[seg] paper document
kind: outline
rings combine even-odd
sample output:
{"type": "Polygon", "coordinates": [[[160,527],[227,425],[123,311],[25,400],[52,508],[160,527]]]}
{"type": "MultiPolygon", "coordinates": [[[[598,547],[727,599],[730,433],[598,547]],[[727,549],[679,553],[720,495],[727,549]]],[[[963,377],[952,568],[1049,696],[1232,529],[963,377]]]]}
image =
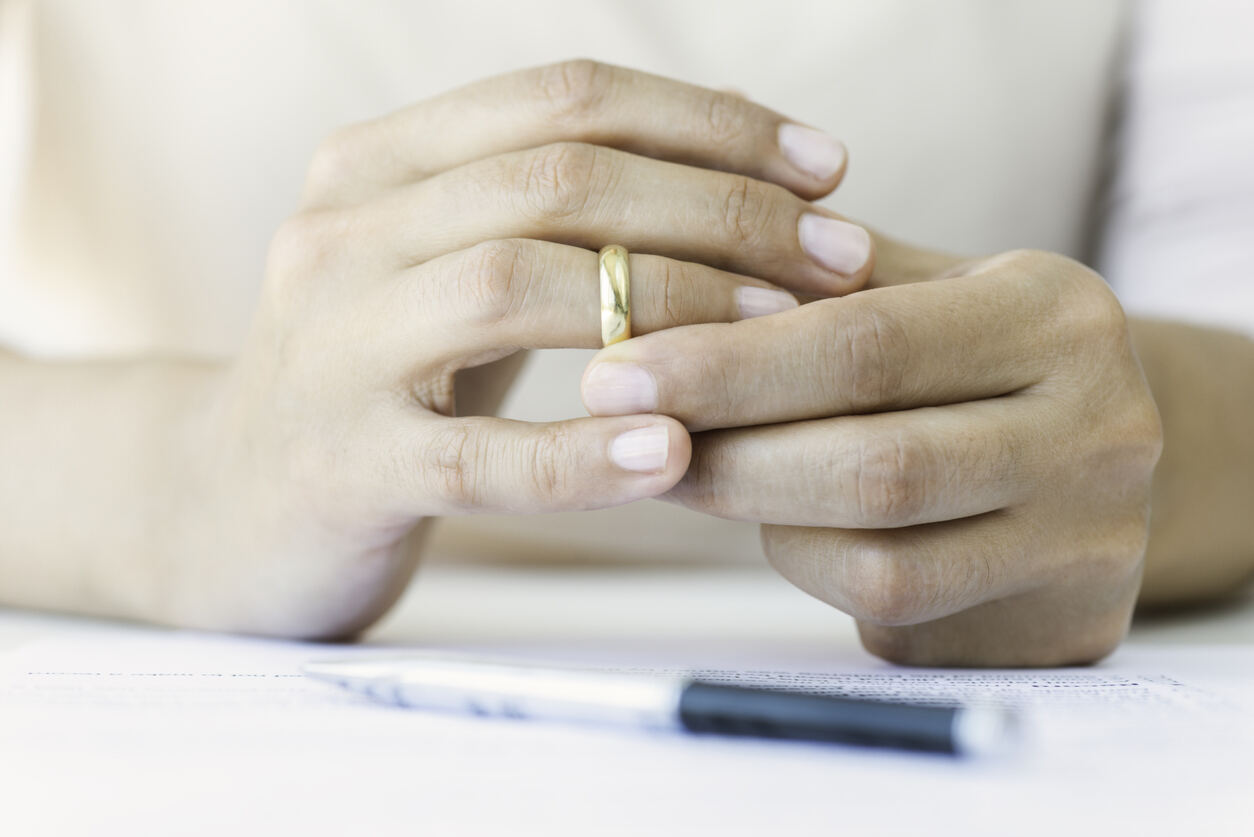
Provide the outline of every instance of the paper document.
{"type": "Polygon", "coordinates": [[[854,665],[812,659],[740,658],[733,652],[687,656],[682,648],[624,650],[473,647],[465,651],[633,669],[690,670],[705,679],[836,694],[930,702],[981,701],[1020,706],[1028,723],[1026,745],[1013,757],[984,761],[806,744],[716,738],[427,713],[379,705],[359,695],[302,677],[297,668],[308,660],[398,653],[398,648],[287,643],[87,625],[0,654],[0,834],[331,834],[857,834],[934,832],[1020,834],[1074,831],[1075,821],[1106,829],[1138,822],[1137,833],[1249,834],[1254,815],[1254,654],[1246,647],[1129,648],[1097,668],[1044,671],[918,671],[891,667],[868,658],[854,665]]]}

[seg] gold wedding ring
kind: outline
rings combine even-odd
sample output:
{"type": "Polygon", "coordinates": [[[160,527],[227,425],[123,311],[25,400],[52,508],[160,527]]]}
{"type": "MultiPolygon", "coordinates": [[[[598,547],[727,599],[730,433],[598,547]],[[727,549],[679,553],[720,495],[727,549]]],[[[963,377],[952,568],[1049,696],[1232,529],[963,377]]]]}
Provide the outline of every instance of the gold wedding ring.
{"type": "Polygon", "coordinates": [[[601,324],[603,345],[607,346],[631,338],[630,293],[630,278],[627,249],[619,245],[607,245],[599,252],[599,266],[601,309],[601,324]]]}

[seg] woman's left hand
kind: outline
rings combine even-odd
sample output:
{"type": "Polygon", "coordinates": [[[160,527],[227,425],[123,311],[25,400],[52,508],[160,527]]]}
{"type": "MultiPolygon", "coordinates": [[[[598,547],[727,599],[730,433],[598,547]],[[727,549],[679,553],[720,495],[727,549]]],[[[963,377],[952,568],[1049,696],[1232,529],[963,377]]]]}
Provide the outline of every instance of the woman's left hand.
{"type": "Polygon", "coordinates": [[[1074,261],[1045,252],[1016,251],[960,268],[935,281],[882,287],[741,323],[682,326],[603,349],[583,376],[583,400],[593,415],[655,412],[678,418],[694,433],[692,465],[667,498],[704,513],[760,523],[768,560],[791,582],[856,617],[865,647],[888,660],[919,665],[1057,665],[1093,661],[1110,652],[1124,637],[1137,595],[1147,534],[1151,475],[1162,446],[1158,413],[1132,349],[1122,308],[1100,277],[1074,261]]]}

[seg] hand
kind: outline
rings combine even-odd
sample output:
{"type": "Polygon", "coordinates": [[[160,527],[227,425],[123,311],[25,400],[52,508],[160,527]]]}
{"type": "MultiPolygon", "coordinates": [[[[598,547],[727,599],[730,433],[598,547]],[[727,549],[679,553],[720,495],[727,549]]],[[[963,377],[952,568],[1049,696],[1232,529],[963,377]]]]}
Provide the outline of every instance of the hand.
{"type": "MultiPolygon", "coordinates": [[[[591,414],[652,413],[676,417],[693,433],[691,466],[667,498],[697,510],[727,518],[760,521],[766,556],[783,575],[802,589],[856,617],[865,647],[888,660],[921,665],[1057,665],[1092,661],[1113,650],[1125,633],[1138,590],[1147,529],[1151,475],[1162,444],[1157,412],[1131,347],[1122,310],[1100,277],[1067,258],[1039,252],[1014,252],[960,268],[938,281],[882,287],[744,323],[693,326],[629,341],[602,350],[585,373],[582,395],[591,414]]],[[[892,252],[880,243],[883,264],[927,262],[892,252]]]]}
{"type": "Polygon", "coordinates": [[[871,271],[870,238],[860,229],[805,201],[834,189],[845,165],[839,147],[744,99],[590,62],[571,62],[483,82],[331,137],[312,163],[302,211],[282,226],[273,242],[254,331],[206,412],[204,484],[184,536],[204,557],[170,569],[169,621],[208,627],[294,635],[343,635],[361,629],[393,602],[413,567],[401,540],[425,517],[483,511],[526,513],[612,506],[665,492],[688,467],[689,439],[681,425],[663,416],[605,417],[538,425],[454,414],[454,374],[528,348],[600,346],[596,248],[613,241],[633,250],[634,328],[640,334],[685,324],[729,321],[796,306],[796,300],[772,284],[828,295],[857,289],[871,271]]]}

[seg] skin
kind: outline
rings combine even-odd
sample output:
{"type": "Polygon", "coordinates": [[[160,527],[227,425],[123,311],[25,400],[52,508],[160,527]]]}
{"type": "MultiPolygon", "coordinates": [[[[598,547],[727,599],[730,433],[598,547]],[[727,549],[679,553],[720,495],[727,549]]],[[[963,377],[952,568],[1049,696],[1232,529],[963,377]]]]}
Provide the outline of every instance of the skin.
{"type": "Polygon", "coordinates": [[[1157,602],[1195,600],[1232,588],[1254,565],[1246,514],[1253,498],[1254,453],[1238,431],[1254,413],[1254,352],[1242,337],[1205,333],[1222,359],[1183,350],[1197,330],[1129,324],[1099,276],[1058,255],[1021,251],[969,263],[874,236],[864,261],[843,273],[824,268],[801,247],[797,226],[804,215],[838,216],[807,203],[835,189],[844,166],[820,179],[791,164],[778,145],[783,117],[741,98],[589,62],[570,62],[481,82],[331,137],[313,160],[301,210],[275,234],[251,339],[230,362],[135,361],[56,365],[0,354],[0,401],[25,407],[0,413],[0,504],[11,522],[0,533],[0,598],[13,604],[279,636],[338,637],[358,632],[389,608],[411,575],[423,535],[436,515],[600,508],[658,495],[714,515],[759,521],[768,559],[797,586],[855,615],[868,650],[898,662],[955,665],[1048,665],[1096,660],[1122,638],[1140,588],[1152,498],[1233,493],[1203,516],[1183,502],[1153,524],[1145,586],[1157,602]],[[595,250],[611,239],[632,250],[634,339],[601,351],[584,378],[590,418],[533,426],[487,417],[526,348],[597,347],[595,250]],[[599,367],[640,366],[657,389],[656,403],[625,411],[600,409],[588,387],[599,367]],[[742,288],[787,288],[809,303],[761,318],[742,320],[742,288]],[[647,429],[663,435],[665,462],[625,469],[614,440],[647,429]],[[1191,404],[1231,411],[1227,424],[1189,418],[1191,404]],[[1151,478],[1166,433],[1168,484],[1151,478]],[[1163,409],[1162,422],[1133,348],[1135,341],[1163,409]]]}

